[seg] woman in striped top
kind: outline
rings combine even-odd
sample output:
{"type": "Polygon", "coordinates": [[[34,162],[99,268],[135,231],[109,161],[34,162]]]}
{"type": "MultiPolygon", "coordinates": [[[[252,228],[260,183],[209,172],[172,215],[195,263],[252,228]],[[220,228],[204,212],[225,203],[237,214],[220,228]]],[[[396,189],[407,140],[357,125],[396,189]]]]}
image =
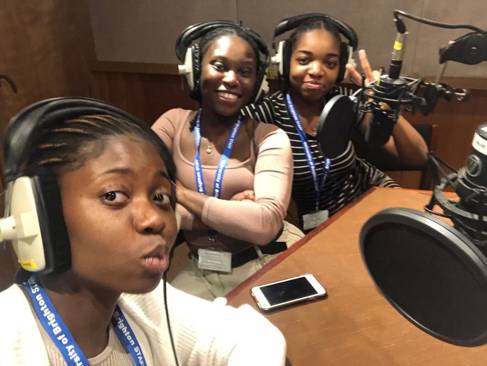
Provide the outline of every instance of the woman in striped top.
{"type": "MultiPolygon", "coordinates": [[[[316,133],[320,115],[326,102],[336,95],[340,94],[340,90],[335,86],[341,68],[345,65],[340,59],[341,42],[340,33],[333,21],[328,23],[327,17],[318,18],[314,17],[298,25],[289,39],[291,46],[288,77],[284,78],[284,89],[262,99],[258,104],[250,105],[244,109],[244,114],[251,116],[255,119],[276,124],[288,134],[291,144],[294,163],[294,171],[292,196],[297,209],[299,223],[302,229],[306,231],[315,227],[342,208],[347,203],[359,196],[372,186],[397,187],[395,182],[371,164],[357,156],[350,136],[336,136],[344,141],[342,153],[324,158],[316,137],[316,133]]],[[[421,137],[402,116],[396,125],[392,139],[384,146],[385,150],[397,156],[420,161],[426,158],[426,145],[421,137]]],[[[372,72],[365,53],[360,51],[360,61],[368,79],[372,79],[372,72]]],[[[359,81],[360,75],[353,66],[347,65],[351,77],[359,81]]],[[[357,121],[351,121],[351,125],[358,126],[357,121]]]]}

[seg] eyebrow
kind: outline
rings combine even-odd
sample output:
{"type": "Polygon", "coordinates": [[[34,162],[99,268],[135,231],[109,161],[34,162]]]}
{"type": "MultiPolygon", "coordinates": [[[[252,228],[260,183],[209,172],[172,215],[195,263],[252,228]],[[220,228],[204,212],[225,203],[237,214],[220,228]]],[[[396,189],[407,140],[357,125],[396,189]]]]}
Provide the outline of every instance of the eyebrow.
{"type": "MultiPolygon", "coordinates": [[[[113,168],[105,171],[101,173],[101,175],[118,174],[127,175],[134,174],[134,172],[129,168],[113,168]]],[[[156,173],[161,177],[166,178],[169,182],[173,182],[169,176],[165,171],[161,170],[160,170],[156,173]]]]}
{"type": "MultiPolygon", "coordinates": [[[[309,55],[314,55],[313,52],[312,52],[305,50],[304,50],[299,49],[295,51],[297,52],[304,53],[304,54],[309,55]]],[[[330,53],[326,54],[326,57],[339,57],[339,54],[335,53],[330,53]]]]}
{"type": "MultiPolygon", "coordinates": [[[[238,62],[242,63],[246,63],[254,65],[256,62],[257,61],[253,58],[251,57],[245,57],[247,58],[239,59],[238,62]]],[[[209,60],[216,60],[229,61],[231,60],[227,57],[222,55],[215,55],[209,60]]]]}

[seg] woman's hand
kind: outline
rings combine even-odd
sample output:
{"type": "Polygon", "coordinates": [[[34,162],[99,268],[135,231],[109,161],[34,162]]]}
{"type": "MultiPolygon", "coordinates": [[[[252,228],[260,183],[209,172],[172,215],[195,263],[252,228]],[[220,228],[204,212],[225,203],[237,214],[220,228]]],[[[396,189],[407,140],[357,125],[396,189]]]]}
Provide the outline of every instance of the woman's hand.
{"type": "Polygon", "coordinates": [[[252,190],[245,190],[243,191],[238,193],[234,195],[231,199],[231,200],[235,200],[239,201],[248,200],[255,201],[255,192],[252,190]]]}
{"type": "Polygon", "coordinates": [[[176,180],[176,202],[181,205],[193,214],[198,218],[201,219],[202,213],[205,202],[209,197],[207,195],[196,192],[191,189],[186,187],[180,180],[176,180]]]}
{"type": "MultiPolygon", "coordinates": [[[[380,78],[380,72],[377,70],[373,70],[370,64],[365,50],[361,49],[358,53],[359,59],[360,64],[365,76],[365,84],[367,87],[370,83],[374,82],[380,78]]],[[[348,74],[348,76],[351,82],[358,86],[362,86],[362,76],[354,65],[350,64],[347,64],[346,67],[348,74]]]]}

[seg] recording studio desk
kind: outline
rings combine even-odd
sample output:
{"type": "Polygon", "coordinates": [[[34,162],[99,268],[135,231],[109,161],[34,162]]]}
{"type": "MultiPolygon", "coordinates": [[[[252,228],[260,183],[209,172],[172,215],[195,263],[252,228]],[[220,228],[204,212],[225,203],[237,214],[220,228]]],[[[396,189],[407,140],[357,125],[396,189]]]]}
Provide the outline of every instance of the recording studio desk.
{"type": "Polygon", "coordinates": [[[266,316],[283,332],[288,344],[288,359],[292,366],[351,365],[377,366],[382,365],[452,365],[450,366],[487,365],[487,346],[468,348],[450,345],[428,335],[417,328],[401,316],[380,294],[368,274],[359,250],[359,232],[364,222],[373,214],[386,207],[407,207],[421,210],[431,197],[431,192],[399,189],[376,188],[348,207],[308,235],[234,290],[227,296],[231,305],[248,303],[255,307],[249,291],[254,286],[309,272],[315,275],[328,291],[328,298],[270,313],[266,316]]]}

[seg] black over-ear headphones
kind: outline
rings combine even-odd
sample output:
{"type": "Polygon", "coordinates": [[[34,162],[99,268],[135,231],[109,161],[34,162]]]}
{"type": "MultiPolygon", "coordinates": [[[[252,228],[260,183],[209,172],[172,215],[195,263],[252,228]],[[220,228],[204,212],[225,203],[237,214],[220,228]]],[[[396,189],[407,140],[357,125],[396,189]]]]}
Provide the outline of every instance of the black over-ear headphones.
{"type": "Polygon", "coordinates": [[[70,267],[71,259],[70,242],[64,220],[61,197],[56,177],[50,169],[45,168],[25,173],[23,169],[28,162],[43,130],[59,121],[73,118],[84,115],[107,114],[144,126],[144,122],[122,110],[94,99],[79,97],[67,97],[47,99],[31,105],[21,111],[10,120],[5,139],[4,155],[6,159],[5,171],[4,171],[7,188],[5,207],[5,218],[0,219],[0,240],[11,240],[18,260],[23,269],[32,272],[52,273],[65,271],[70,267]]]}
{"type": "MultiPolygon", "coordinates": [[[[274,30],[273,43],[275,38],[291,30],[295,29],[305,22],[316,20],[335,26],[340,34],[346,38],[347,42],[341,41],[340,46],[339,72],[336,83],[342,81],[345,75],[346,67],[346,63],[353,63],[352,55],[358,46],[358,38],[356,32],[349,25],[328,15],[320,13],[309,13],[283,19],[274,30]]],[[[291,39],[287,39],[279,42],[276,52],[276,55],[272,57],[272,63],[277,64],[280,75],[286,82],[289,78],[290,63],[292,51],[291,39]]]]}
{"type": "Polygon", "coordinates": [[[203,55],[201,55],[201,47],[199,41],[204,35],[214,30],[221,28],[231,28],[240,30],[246,33],[256,44],[258,49],[257,72],[256,87],[252,99],[254,101],[258,99],[263,91],[268,91],[267,82],[265,78],[265,74],[269,60],[269,52],[266,44],[262,37],[254,31],[231,21],[225,20],[213,21],[197,23],[188,27],[181,33],[176,42],[176,54],[182,64],[178,66],[179,74],[184,74],[193,99],[200,100],[201,96],[200,90],[201,64],[203,55]]]}

